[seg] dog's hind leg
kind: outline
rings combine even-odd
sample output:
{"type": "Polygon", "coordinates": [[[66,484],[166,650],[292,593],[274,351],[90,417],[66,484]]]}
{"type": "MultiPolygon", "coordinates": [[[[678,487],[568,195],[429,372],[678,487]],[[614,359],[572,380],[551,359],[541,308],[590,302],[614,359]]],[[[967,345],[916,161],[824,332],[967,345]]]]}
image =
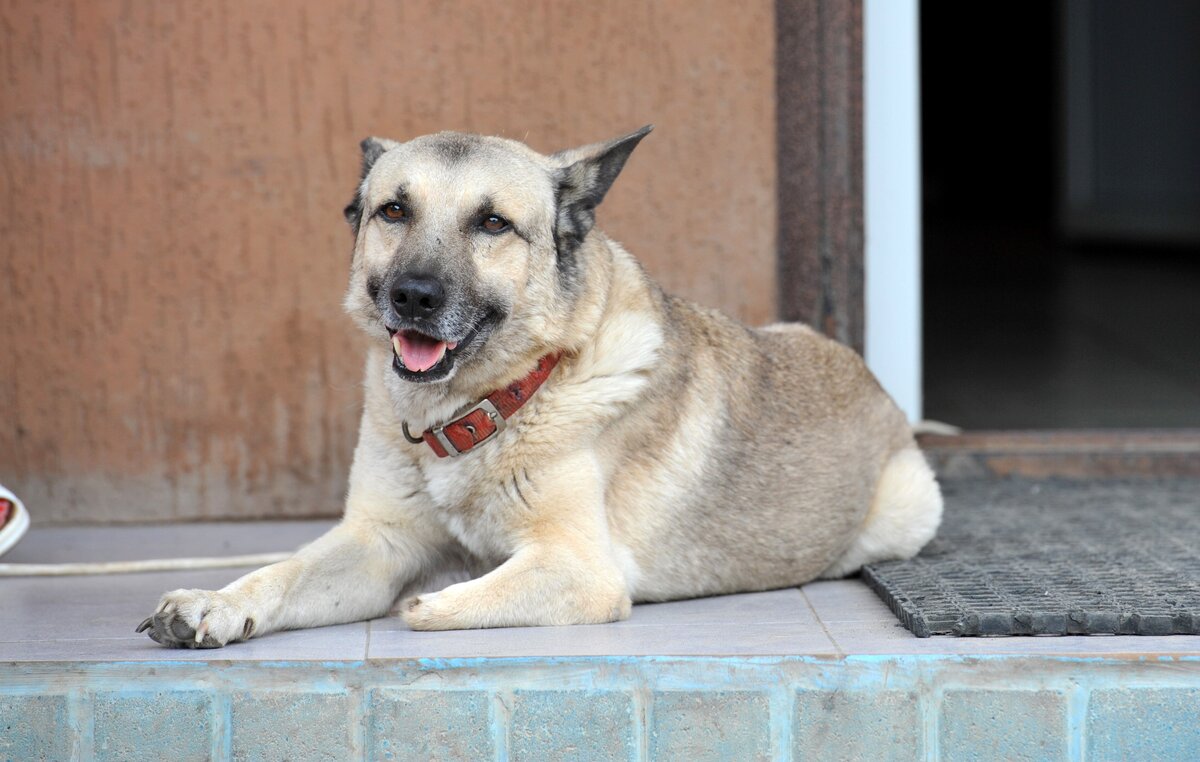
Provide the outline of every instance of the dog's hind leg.
{"type": "Polygon", "coordinates": [[[852,542],[843,554],[821,574],[821,578],[839,578],[858,571],[863,565],[879,561],[911,558],[934,536],[941,520],[943,504],[941,493],[932,471],[918,448],[909,447],[894,454],[883,469],[868,513],[852,542]]]}

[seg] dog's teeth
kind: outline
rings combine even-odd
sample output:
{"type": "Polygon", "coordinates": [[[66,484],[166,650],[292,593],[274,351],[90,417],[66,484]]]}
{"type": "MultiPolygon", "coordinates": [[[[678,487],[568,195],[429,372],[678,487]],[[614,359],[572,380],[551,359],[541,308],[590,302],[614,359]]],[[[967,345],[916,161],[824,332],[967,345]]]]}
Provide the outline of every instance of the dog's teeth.
{"type": "Polygon", "coordinates": [[[399,332],[392,339],[394,353],[401,366],[407,370],[414,372],[427,372],[443,360],[448,348],[448,343],[414,332],[407,334],[399,332]]]}
{"type": "Polygon", "coordinates": [[[448,350],[452,350],[456,349],[458,345],[458,341],[451,341],[446,343],[446,347],[448,350]]]}

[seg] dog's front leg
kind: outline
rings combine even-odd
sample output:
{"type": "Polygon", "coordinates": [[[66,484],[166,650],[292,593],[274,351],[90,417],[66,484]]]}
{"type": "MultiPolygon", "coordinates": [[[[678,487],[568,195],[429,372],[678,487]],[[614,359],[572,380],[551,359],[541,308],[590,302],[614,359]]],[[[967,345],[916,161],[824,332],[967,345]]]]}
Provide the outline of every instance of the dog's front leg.
{"type": "Polygon", "coordinates": [[[163,595],[156,612],[138,630],[150,629],[150,638],[170,647],[211,648],[275,631],[357,621],[380,616],[389,610],[402,588],[428,569],[445,547],[445,537],[437,526],[414,520],[390,523],[354,516],[352,511],[344,521],[288,559],[247,574],[219,591],[179,589],[163,595]]]}
{"type": "Polygon", "coordinates": [[[595,461],[590,454],[559,462],[552,467],[518,471],[513,477],[511,491],[515,509],[511,513],[517,550],[507,561],[482,577],[403,601],[399,612],[413,630],[439,630],[515,626],[560,625],[609,622],[628,618],[631,603],[624,576],[614,561],[603,502],[604,489],[595,461]]]}

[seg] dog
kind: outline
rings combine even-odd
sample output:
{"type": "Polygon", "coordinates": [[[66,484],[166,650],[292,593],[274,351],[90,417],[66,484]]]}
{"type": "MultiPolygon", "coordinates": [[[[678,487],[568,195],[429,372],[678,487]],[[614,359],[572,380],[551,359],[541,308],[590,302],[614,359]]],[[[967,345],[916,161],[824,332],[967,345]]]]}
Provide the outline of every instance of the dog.
{"type": "Polygon", "coordinates": [[[903,415],[854,352],[802,325],[780,324],[758,329],[662,292],[628,251],[594,227],[595,212],[649,126],[613,140],[546,155],[510,139],[445,132],[401,142],[378,138],[364,139],[362,179],[345,215],[355,235],[345,309],[368,336],[364,407],[342,522],[286,560],[250,573],[218,591],[175,590],[138,629],[165,646],[209,648],[277,631],[365,620],[397,611],[413,630],[606,623],[630,617],[631,604],[780,588],[852,573],[868,562],[911,557],[935,534],[943,510],[939,487],[903,415]],[[465,563],[473,577],[432,593],[425,588],[437,573],[465,563]]]}

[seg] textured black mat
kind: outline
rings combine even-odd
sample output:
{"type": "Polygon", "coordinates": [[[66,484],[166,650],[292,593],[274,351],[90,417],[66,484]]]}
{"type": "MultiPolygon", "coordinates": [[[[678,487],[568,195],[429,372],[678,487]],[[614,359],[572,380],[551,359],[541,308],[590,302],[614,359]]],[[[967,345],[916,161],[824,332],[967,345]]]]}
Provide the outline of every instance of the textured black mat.
{"type": "Polygon", "coordinates": [[[914,634],[923,637],[934,635],[1200,634],[1200,482],[1193,480],[1117,482],[945,481],[946,513],[939,536],[911,561],[883,563],[864,568],[863,577],[914,634]]]}

